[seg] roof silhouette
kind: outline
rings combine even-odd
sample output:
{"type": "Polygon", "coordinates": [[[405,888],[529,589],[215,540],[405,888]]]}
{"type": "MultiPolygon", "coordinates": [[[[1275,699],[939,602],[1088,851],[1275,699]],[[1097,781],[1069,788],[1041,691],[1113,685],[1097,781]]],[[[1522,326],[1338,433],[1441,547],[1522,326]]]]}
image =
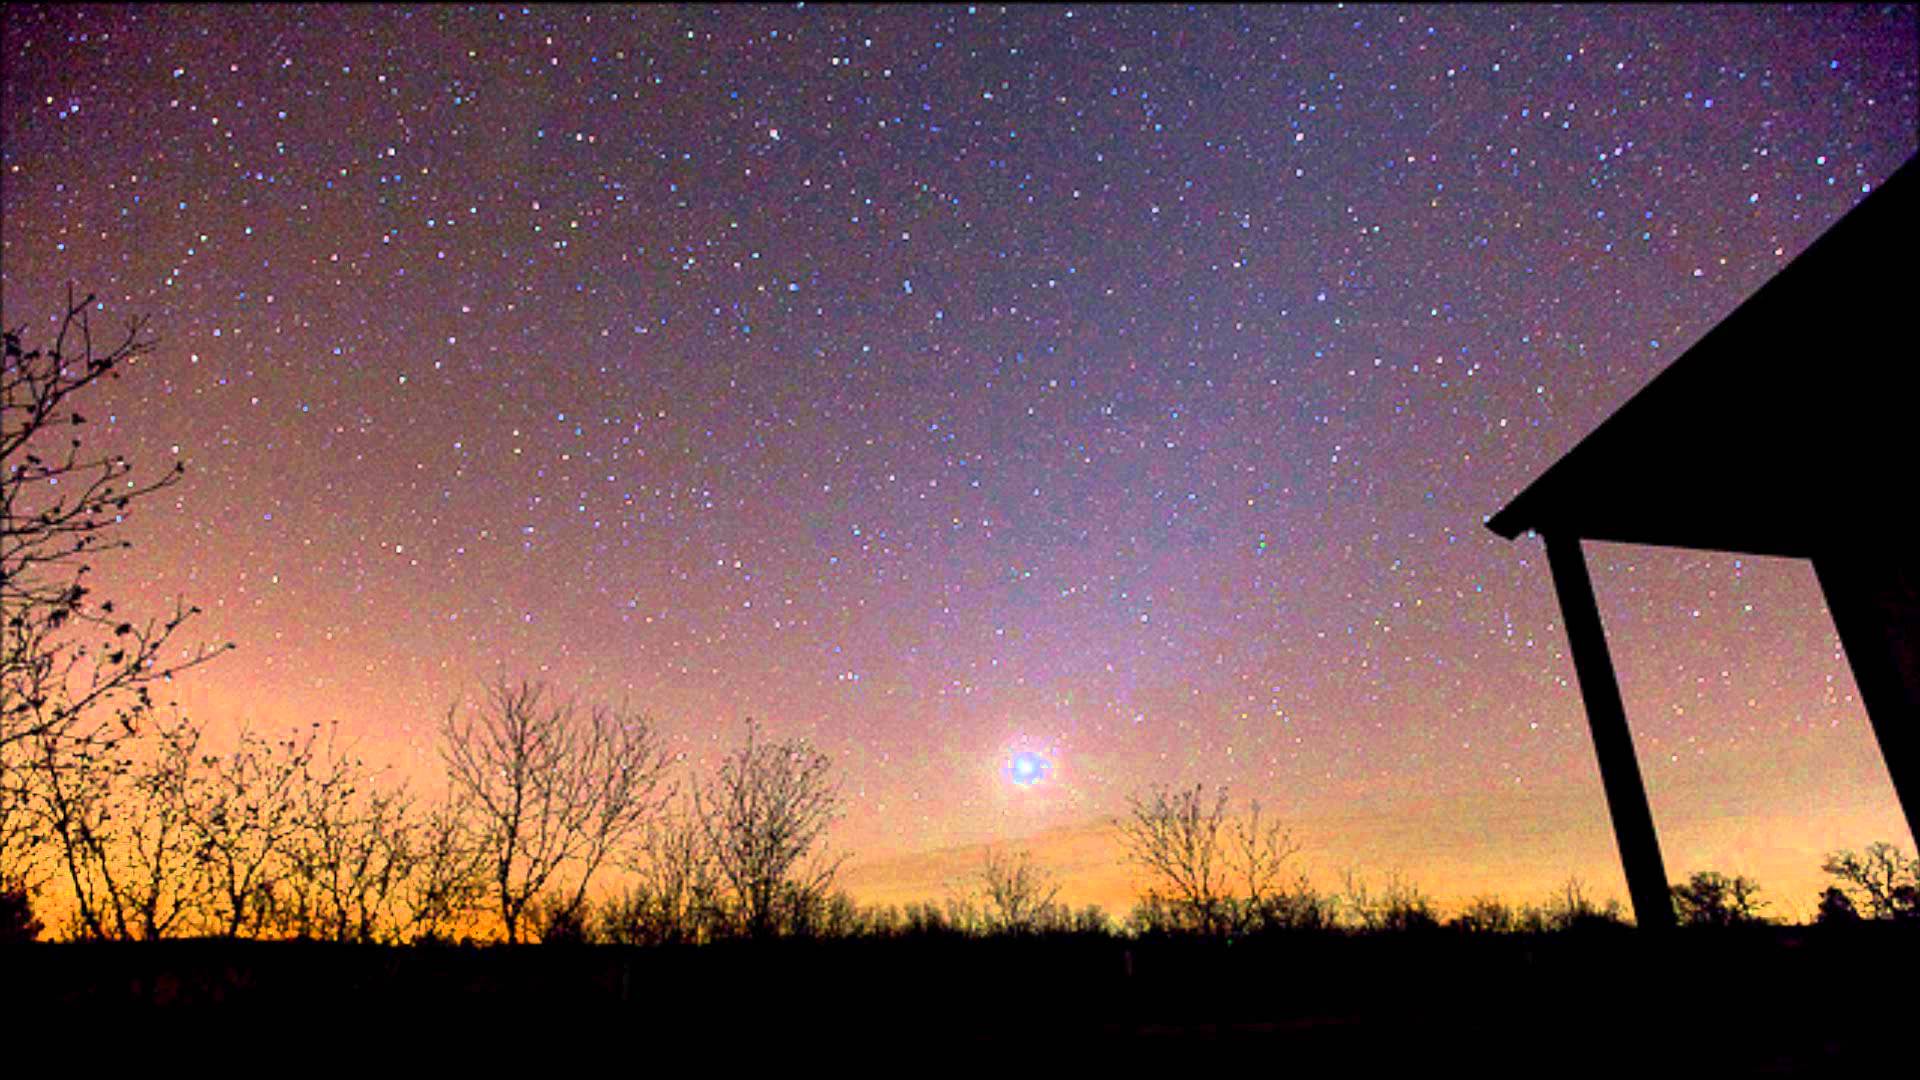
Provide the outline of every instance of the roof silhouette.
{"type": "Polygon", "coordinates": [[[1920,530],[1919,373],[1909,306],[1920,302],[1913,269],[1920,238],[1920,158],[1913,158],[1488,521],[1489,528],[1510,540],[1531,529],[1543,538],[1637,920],[1642,927],[1670,928],[1675,920],[1664,862],[1581,542],[1588,539],[1810,558],[1911,832],[1920,837],[1920,530]]]}
{"type": "Polygon", "coordinates": [[[1920,362],[1915,361],[1916,261],[1920,254],[1920,157],[1908,159],[1893,175],[1488,521],[1489,529],[1510,540],[1528,529],[1601,540],[1804,557],[1909,535],[1920,488],[1920,362]]]}

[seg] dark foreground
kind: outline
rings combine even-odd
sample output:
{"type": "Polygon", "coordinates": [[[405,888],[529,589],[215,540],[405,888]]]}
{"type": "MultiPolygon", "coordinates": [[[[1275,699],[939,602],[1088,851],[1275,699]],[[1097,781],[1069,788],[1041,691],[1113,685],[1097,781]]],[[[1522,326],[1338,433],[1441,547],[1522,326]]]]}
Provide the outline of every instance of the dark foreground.
{"type": "Polygon", "coordinates": [[[1903,1074],[1916,1060],[1914,1025],[1920,1017],[1920,926],[1872,925],[1843,930],[1795,929],[1679,933],[1664,941],[1621,929],[1536,937],[1473,937],[1444,933],[1358,937],[1295,937],[1222,943],[1091,938],[804,941],[667,950],[567,946],[395,948],[210,940],[149,944],[40,944],[0,948],[0,1022],[18,1033],[74,1023],[103,1032],[148,1022],[227,1039],[339,1033],[495,1042],[563,1027],[612,1033],[633,1046],[777,1047],[842,1063],[865,1050],[938,1056],[950,1049],[1062,1052],[1144,1064],[1157,1059],[1236,1058],[1295,1069],[1372,1073],[1464,1067],[1478,1072],[1601,1075],[1903,1074]]]}

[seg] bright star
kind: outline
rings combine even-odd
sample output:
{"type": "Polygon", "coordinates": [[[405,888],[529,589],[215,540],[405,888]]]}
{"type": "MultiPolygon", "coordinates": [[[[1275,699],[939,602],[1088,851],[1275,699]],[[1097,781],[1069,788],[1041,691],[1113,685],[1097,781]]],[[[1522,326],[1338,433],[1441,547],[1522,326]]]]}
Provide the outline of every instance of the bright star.
{"type": "Polygon", "coordinates": [[[1015,753],[1009,762],[1006,770],[1009,777],[1019,787],[1030,787],[1045,779],[1050,775],[1052,767],[1050,762],[1039,754],[1028,751],[1015,753]]]}

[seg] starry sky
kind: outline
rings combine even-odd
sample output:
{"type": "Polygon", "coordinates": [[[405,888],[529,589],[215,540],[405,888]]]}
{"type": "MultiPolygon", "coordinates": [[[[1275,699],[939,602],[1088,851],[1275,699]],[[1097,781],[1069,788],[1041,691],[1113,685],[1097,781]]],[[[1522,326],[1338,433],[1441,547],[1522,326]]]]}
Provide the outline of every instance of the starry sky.
{"type": "MultiPolygon", "coordinates": [[[[137,547],[100,571],[124,608],[158,612],[178,595],[206,609],[182,637],[239,647],[176,684],[182,706],[215,723],[336,722],[374,756],[431,787],[436,718],[502,674],[650,713],[694,767],[714,762],[753,717],[832,753],[848,799],[836,837],[862,896],[939,892],[972,844],[1025,843],[1067,879],[1066,897],[1123,901],[1105,824],[1149,783],[1225,783],[1295,822],[1312,872],[1401,870],[1444,898],[1494,890],[1523,899],[1579,872],[1597,894],[1625,894],[1540,542],[1498,540],[1486,518],[1915,152],[1920,36],[1910,7],[752,7],[6,7],[2,173],[5,321],[43,339],[71,280],[112,320],[147,314],[161,346],[93,407],[95,445],[189,475],[128,524],[137,547]]],[[[1758,875],[1782,914],[1810,910],[1822,851],[1908,836],[1809,567],[1782,559],[1587,545],[1671,873],[1711,868],[1758,875]]]]}

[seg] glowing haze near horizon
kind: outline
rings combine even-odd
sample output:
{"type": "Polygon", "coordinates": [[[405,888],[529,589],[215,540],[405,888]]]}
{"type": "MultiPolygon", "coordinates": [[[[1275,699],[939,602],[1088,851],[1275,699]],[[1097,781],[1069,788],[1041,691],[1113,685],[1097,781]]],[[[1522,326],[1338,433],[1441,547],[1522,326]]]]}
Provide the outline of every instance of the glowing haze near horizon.
{"type": "MultiPolygon", "coordinates": [[[[1573,673],[1538,540],[1500,541],[1481,522],[1884,179],[1916,149],[1916,22],[1913,8],[730,8],[724,9],[271,7],[5,10],[4,317],[44,342],[66,280],[100,295],[102,320],[148,313],[162,346],[90,410],[93,440],[156,472],[180,455],[189,477],[132,521],[138,548],[101,569],[124,607],[155,613],[179,595],[206,608],[187,636],[239,647],[176,685],[183,706],[215,724],[334,722],[377,757],[430,783],[435,718],[500,674],[651,713],[694,765],[712,762],[752,716],[831,752],[849,801],[836,835],[866,896],[927,892],[973,864],[929,851],[1024,841],[1084,898],[1122,897],[1101,826],[1149,783],[1226,783],[1299,824],[1314,872],[1400,870],[1442,896],[1496,890],[1521,899],[1570,874],[1624,896],[1573,673]],[[1040,780],[1012,776],[1014,760],[1047,762],[1040,780]]],[[[1773,559],[1588,545],[1670,869],[1753,873],[1785,911],[1809,909],[1822,850],[1908,837],[1809,568],[1773,559]]]]}

